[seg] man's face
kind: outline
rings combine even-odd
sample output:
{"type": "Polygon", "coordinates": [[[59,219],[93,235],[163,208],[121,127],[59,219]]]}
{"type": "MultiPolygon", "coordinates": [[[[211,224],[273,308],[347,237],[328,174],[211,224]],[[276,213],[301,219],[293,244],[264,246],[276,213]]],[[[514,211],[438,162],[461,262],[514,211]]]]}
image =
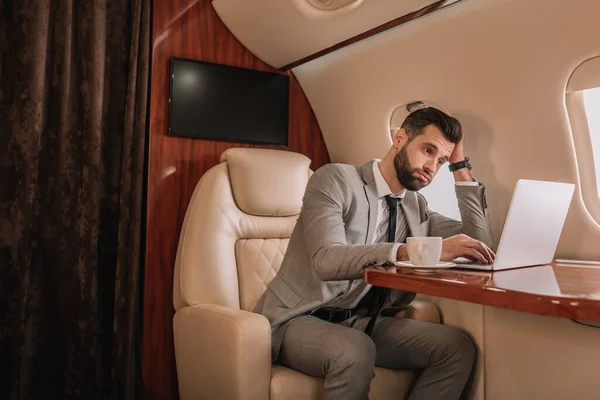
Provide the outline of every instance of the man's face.
{"type": "Polygon", "coordinates": [[[440,129],[433,125],[428,125],[424,130],[423,134],[417,136],[401,148],[396,155],[394,161],[397,176],[402,186],[411,191],[417,191],[429,185],[441,166],[448,161],[450,156],[454,150],[455,144],[446,139],[440,129]]]}

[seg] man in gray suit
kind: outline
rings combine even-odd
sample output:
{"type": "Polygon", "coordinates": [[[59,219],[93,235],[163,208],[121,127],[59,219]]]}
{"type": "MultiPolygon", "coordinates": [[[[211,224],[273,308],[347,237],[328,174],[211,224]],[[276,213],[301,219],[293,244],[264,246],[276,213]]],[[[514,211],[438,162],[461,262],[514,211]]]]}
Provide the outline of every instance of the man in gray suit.
{"type": "Polygon", "coordinates": [[[382,160],[373,160],[362,166],[328,164],[314,172],[307,186],[300,215],[278,274],[270,283],[254,311],[265,315],[271,323],[273,360],[307,375],[325,377],[325,399],[367,399],[375,365],[390,369],[419,371],[419,377],[409,399],[459,399],[473,367],[476,350],[468,336],[454,328],[428,322],[392,317],[414,299],[415,294],[372,287],[362,280],[364,268],[408,260],[405,242],[407,236],[440,236],[444,238],[442,260],[448,261],[461,256],[485,262],[493,261],[484,186],[472,179],[469,160],[464,157],[464,141],[459,121],[434,108],[424,108],[410,114],[393,137],[392,147],[382,160]],[[434,212],[428,208],[425,198],[417,191],[429,184],[438,171],[447,161],[453,171],[462,223],[434,212]]]}

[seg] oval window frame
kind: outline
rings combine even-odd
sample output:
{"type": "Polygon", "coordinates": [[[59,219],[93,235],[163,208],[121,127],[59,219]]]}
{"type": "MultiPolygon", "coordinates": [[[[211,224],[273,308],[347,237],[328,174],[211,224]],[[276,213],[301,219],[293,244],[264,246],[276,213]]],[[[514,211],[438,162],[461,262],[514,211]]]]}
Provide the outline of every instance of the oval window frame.
{"type": "Polygon", "coordinates": [[[588,123],[583,96],[585,90],[600,87],[600,55],[590,58],[578,65],[569,76],[565,90],[565,106],[575,153],[576,163],[580,194],[583,200],[584,208],[592,220],[600,227],[600,188],[598,184],[598,174],[600,174],[600,160],[594,160],[592,138],[588,123]]]}

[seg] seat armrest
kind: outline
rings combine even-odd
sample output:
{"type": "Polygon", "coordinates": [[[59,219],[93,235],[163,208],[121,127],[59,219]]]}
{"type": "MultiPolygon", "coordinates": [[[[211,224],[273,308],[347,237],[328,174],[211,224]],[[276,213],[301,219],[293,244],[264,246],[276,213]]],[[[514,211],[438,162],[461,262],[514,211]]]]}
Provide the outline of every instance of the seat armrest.
{"type": "Polygon", "coordinates": [[[174,316],[174,343],[180,395],[181,400],[204,399],[216,399],[231,400],[235,399],[262,400],[269,398],[271,371],[271,330],[267,318],[259,314],[215,305],[197,305],[180,308],[174,316]]]}
{"type": "Polygon", "coordinates": [[[424,301],[418,300],[413,300],[408,306],[399,312],[394,316],[413,319],[435,323],[441,324],[440,313],[436,305],[432,303],[424,301]]]}

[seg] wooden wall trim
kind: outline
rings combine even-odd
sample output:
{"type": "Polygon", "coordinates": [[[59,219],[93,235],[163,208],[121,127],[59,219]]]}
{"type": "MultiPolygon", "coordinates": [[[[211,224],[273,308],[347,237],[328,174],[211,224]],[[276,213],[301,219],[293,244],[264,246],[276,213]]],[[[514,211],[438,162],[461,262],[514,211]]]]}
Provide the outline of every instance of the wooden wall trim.
{"type": "Polygon", "coordinates": [[[165,400],[178,398],[172,324],[173,314],[173,271],[179,234],[188,203],[197,182],[207,170],[218,163],[221,153],[230,147],[269,147],[263,146],[173,137],[167,136],[168,124],[169,56],[176,56],[266,71],[286,73],[291,77],[290,90],[289,145],[285,149],[305,154],[312,160],[311,168],[315,169],[330,161],[317,121],[305,95],[291,71],[285,72],[278,71],[261,62],[232,35],[218,17],[209,0],[153,0],[153,40],[149,128],[145,265],[142,359],[142,375],[144,386],[144,398],[165,400]]]}
{"type": "Polygon", "coordinates": [[[282,71],[287,71],[318,58],[351,45],[365,39],[378,34],[395,27],[406,23],[434,12],[463,0],[440,0],[419,10],[400,17],[343,41],[287,65],[281,68],[282,71]]]}

